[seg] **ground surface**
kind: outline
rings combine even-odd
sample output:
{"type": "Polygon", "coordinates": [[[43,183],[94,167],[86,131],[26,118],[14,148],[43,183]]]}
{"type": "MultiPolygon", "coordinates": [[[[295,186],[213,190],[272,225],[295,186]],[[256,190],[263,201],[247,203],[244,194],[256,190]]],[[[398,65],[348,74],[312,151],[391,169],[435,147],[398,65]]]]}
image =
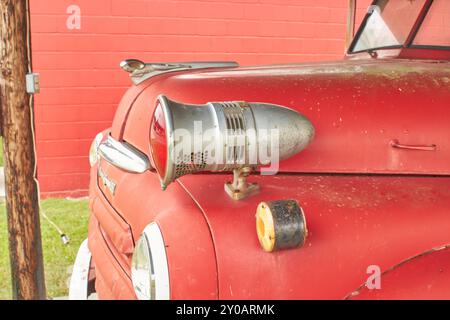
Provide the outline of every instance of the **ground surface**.
{"type": "MultiPolygon", "coordinates": [[[[68,283],[73,263],[80,244],[87,236],[88,206],[88,200],[74,200],[51,199],[42,201],[42,207],[46,214],[71,238],[70,245],[64,246],[61,241],[58,232],[45,219],[41,218],[41,222],[47,293],[50,298],[55,297],[66,296],[68,292],[68,283]]],[[[11,290],[10,267],[8,251],[8,242],[6,216],[5,208],[3,202],[0,205],[0,300],[11,299],[11,290]]]]}

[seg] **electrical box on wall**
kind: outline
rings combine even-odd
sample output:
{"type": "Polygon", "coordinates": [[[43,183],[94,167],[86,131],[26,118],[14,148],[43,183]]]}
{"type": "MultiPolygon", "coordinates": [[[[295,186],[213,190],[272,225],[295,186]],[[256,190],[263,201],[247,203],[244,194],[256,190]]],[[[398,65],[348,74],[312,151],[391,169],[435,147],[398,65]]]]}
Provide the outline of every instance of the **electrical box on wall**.
{"type": "Polygon", "coordinates": [[[26,81],[27,93],[31,94],[35,94],[40,92],[40,87],[39,74],[37,73],[31,73],[26,75],[26,81]]]}

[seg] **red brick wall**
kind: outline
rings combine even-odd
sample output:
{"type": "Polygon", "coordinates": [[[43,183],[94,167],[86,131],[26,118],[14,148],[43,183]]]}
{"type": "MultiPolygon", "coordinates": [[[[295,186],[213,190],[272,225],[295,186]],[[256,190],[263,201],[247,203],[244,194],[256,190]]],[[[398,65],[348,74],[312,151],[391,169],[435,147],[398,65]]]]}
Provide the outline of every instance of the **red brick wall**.
{"type": "MultiPolygon", "coordinates": [[[[41,74],[41,93],[36,96],[35,112],[38,160],[38,174],[43,196],[76,196],[86,194],[88,183],[88,151],[91,142],[96,133],[109,126],[121,95],[130,83],[126,74],[117,67],[121,60],[132,57],[148,61],[207,60],[235,60],[244,65],[268,63],[278,63],[340,59],[343,55],[348,0],[31,0],[33,58],[34,70],[41,74]],[[77,5],[81,10],[81,29],[68,30],[66,22],[69,16],[66,9],[71,5],[77,5]]],[[[366,8],[368,0],[359,0],[366,8]]]]}
{"type": "Polygon", "coordinates": [[[438,0],[433,2],[432,6],[427,17],[423,23],[420,30],[417,35],[415,39],[414,44],[421,45],[429,45],[450,46],[450,1],[446,0],[438,0]]]}

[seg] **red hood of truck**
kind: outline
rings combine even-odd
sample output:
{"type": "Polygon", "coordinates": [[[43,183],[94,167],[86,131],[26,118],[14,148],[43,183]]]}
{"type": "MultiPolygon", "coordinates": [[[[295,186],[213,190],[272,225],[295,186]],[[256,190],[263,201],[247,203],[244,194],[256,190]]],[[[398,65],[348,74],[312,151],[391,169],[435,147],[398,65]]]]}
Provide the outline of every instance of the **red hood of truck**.
{"type": "MultiPolygon", "coordinates": [[[[181,178],[179,182],[191,196],[203,212],[209,225],[216,252],[220,299],[342,299],[363,285],[371,274],[367,273],[369,266],[377,266],[384,272],[429,250],[450,244],[450,177],[414,177],[315,175],[283,175],[272,177],[253,176],[249,179],[260,184],[261,192],[257,195],[238,202],[231,200],[223,190],[224,183],[232,178],[228,175],[194,175],[181,178]],[[271,253],[264,252],[257,239],[255,216],[257,205],[261,202],[282,199],[296,199],[304,209],[309,233],[307,240],[303,248],[271,253]]],[[[448,290],[436,292],[430,289],[418,296],[425,298],[450,298],[448,290]]]]}
{"type": "Polygon", "coordinates": [[[131,108],[121,108],[114,122],[113,135],[126,140],[149,155],[149,133],[150,122],[158,95],[163,94],[176,101],[201,104],[213,101],[227,101],[231,100],[272,103],[286,106],[299,111],[308,117],[316,128],[316,138],[304,152],[282,163],[281,172],[352,173],[450,174],[450,134],[449,117],[450,91],[450,63],[433,61],[391,60],[359,60],[323,63],[255,67],[170,73],[152,78],[141,85],[142,89],[131,108]],[[425,146],[436,145],[436,151],[415,151],[393,148],[390,143],[396,139],[400,144],[425,146]]]}

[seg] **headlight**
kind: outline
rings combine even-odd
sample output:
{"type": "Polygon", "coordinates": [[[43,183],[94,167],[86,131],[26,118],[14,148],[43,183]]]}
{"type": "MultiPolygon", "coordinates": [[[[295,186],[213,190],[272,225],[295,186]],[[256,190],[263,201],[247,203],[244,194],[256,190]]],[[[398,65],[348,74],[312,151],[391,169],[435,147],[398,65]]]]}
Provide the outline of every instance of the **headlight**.
{"type": "Polygon", "coordinates": [[[135,292],[139,300],[170,300],[170,295],[169,278],[167,261],[164,241],[159,226],[155,223],[151,223],[144,231],[135,248],[132,259],[132,281],[135,292]]]}
{"type": "Polygon", "coordinates": [[[98,149],[104,138],[104,134],[103,133],[99,133],[95,138],[91,145],[89,153],[89,159],[91,167],[92,167],[97,163],[98,159],[98,149]]]}

